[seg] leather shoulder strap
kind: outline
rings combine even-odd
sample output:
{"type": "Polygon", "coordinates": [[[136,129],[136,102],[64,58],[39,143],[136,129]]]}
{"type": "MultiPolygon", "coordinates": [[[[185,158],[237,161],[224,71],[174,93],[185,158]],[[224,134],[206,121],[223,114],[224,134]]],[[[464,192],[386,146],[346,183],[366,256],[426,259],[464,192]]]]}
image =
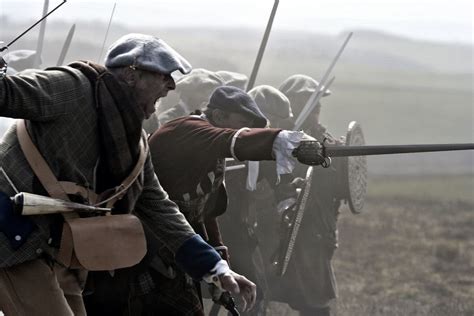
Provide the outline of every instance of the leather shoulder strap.
{"type": "Polygon", "coordinates": [[[26,128],[25,120],[19,119],[16,124],[17,130],[17,135],[19,142],[21,148],[30,166],[47,192],[51,197],[68,201],[70,200],[49,166],[33,142],[26,128]]]}
{"type": "Polygon", "coordinates": [[[120,185],[111,190],[116,191],[112,193],[108,190],[102,194],[109,197],[102,200],[93,206],[98,206],[106,204],[106,207],[112,207],[114,203],[122,198],[130,187],[137,179],[143,170],[149,150],[148,146],[147,137],[146,133],[143,131],[141,139],[139,144],[140,148],[139,158],[138,158],[135,166],[129,175],[124,180],[120,185]]]}

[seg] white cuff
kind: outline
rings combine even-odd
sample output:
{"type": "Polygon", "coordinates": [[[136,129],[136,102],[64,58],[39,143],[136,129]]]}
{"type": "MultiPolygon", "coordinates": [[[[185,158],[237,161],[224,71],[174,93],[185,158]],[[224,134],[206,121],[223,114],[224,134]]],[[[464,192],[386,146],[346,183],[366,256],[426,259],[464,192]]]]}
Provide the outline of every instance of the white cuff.
{"type": "Polygon", "coordinates": [[[220,282],[219,276],[230,272],[231,271],[226,261],[225,260],[221,260],[217,262],[217,263],[214,267],[210,272],[203,276],[203,280],[208,283],[211,284],[211,283],[215,285],[220,289],[222,289],[220,282]]]}
{"type": "Polygon", "coordinates": [[[294,131],[282,130],[277,136],[273,144],[273,154],[275,158],[276,162],[276,169],[278,180],[279,181],[281,174],[288,174],[292,172],[296,164],[296,159],[292,155],[293,150],[298,147],[301,141],[305,135],[305,133],[301,131],[294,131]]]}
{"type": "Polygon", "coordinates": [[[233,136],[231,141],[231,145],[230,150],[232,156],[236,161],[240,161],[237,157],[235,153],[235,145],[238,137],[242,132],[246,131],[250,131],[250,129],[246,127],[239,129],[233,136]]]}

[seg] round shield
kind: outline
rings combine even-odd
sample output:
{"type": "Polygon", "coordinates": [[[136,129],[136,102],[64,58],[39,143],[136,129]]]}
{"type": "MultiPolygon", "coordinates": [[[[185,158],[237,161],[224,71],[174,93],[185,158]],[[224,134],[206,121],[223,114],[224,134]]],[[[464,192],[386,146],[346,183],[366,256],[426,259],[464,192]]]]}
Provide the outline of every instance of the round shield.
{"type": "MultiPolygon", "coordinates": [[[[348,201],[349,207],[353,214],[358,214],[362,211],[367,190],[367,161],[365,156],[355,156],[347,158],[347,165],[344,171],[344,179],[346,195],[345,199],[348,201]]],[[[364,137],[361,126],[353,120],[349,125],[346,137],[346,146],[354,146],[365,145],[364,137]]]]}

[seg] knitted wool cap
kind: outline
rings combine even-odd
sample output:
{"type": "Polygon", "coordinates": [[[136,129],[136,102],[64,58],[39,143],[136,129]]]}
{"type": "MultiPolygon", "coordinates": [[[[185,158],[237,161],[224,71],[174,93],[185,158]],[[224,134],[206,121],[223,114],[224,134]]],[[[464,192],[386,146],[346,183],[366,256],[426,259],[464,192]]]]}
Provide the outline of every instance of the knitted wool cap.
{"type": "Polygon", "coordinates": [[[230,86],[223,86],[216,88],[211,96],[208,107],[212,109],[219,109],[223,111],[243,114],[248,116],[255,120],[255,124],[251,127],[257,127],[264,128],[267,124],[267,119],[263,113],[260,110],[252,98],[244,91],[238,88],[230,86]]]}
{"type": "Polygon", "coordinates": [[[232,86],[245,90],[246,87],[248,82],[248,78],[246,75],[239,73],[228,71],[221,70],[214,73],[221,77],[224,83],[224,85],[232,86]]]}
{"type": "MultiPolygon", "coordinates": [[[[280,85],[279,90],[285,94],[289,99],[294,116],[297,117],[302,110],[306,103],[309,99],[312,94],[319,88],[319,83],[311,77],[304,75],[300,74],[296,74],[288,78],[280,85]]],[[[327,96],[331,94],[331,92],[329,89],[323,96],[327,96]]]]}
{"type": "Polygon", "coordinates": [[[200,105],[200,103],[208,101],[213,91],[218,87],[224,84],[221,77],[217,76],[214,72],[201,68],[197,68],[192,70],[188,75],[182,77],[176,81],[176,88],[175,92],[179,94],[181,98],[185,98],[190,103],[189,106],[196,106],[200,105]]]}
{"type": "Polygon", "coordinates": [[[288,98],[281,92],[277,89],[271,86],[267,85],[262,85],[255,87],[247,93],[254,99],[254,100],[262,112],[267,116],[274,116],[280,119],[286,119],[292,117],[292,112],[288,98]]]}
{"type": "Polygon", "coordinates": [[[132,66],[141,69],[164,74],[170,74],[177,70],[184,74],[189,73],[192,68],[188,61],[162,40],[154,36],[134,33],[122,37],[112,44],[107,53],[105,59],[105,66],[111,68],[132,66]]]}

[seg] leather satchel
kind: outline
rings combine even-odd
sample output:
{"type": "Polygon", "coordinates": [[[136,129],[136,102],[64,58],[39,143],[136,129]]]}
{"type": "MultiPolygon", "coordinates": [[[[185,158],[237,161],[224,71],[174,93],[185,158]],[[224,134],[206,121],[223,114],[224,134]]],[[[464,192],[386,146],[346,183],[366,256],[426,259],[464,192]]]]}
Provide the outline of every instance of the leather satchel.
{"type": "Polygon", "coordinates": [[[111,270],[133,266],[139,262],[146,255],[146,242],[144,237],[143,228],[139,220],[136,216],[129,214],[82,218],[78,218],[67,220],[64,224],[60,251],[56,259],[69,268],[84,268],[90,271],[94,271],[111,270]]]}
{"type": "MultiPolygon", "coordinates": [[[[111,270],[133,266],[141,261],[146,254],[147,248],[143,227],[139,219],[131,214],[124,214],[88,217],[81,218],[77,213],[63,213],[64,223],[60,247],[56,260],[67,267],[73,269],[78,269],[82,268],[91,271],[102,271],[111,270]]],[[[59,182],[31,139],[26,128],[24,120],[17,120],[17,134],[21,148],[28,162],[43,186],[51,197],[69,201],[68,194],[78,194],[77,186],[67,185],[63,182],[59,182]]],[[[147,153],[146,141],[142,138],[140,144],[140,155],[136,165],[132,172],[117,189],[113,199],[109,199],[108,204],[113,204],[116,200],[120,199],[142,171],[147,153]]],[[[88,193],[83,198],[97,197],[94,192],[90,193],[83,187],[80,191],[88,193]]]]}

